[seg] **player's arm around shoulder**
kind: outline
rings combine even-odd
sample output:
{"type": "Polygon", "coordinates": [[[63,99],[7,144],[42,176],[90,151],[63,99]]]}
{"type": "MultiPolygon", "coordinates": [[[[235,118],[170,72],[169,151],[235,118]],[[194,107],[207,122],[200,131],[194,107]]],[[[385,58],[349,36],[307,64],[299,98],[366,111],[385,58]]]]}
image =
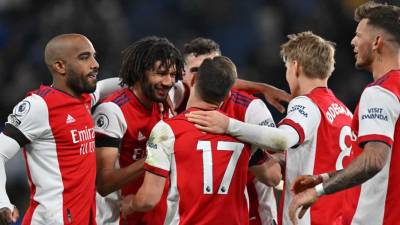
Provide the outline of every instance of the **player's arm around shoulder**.
{"type": "Polygon", "coordinates": [[[96,105],[96,104],[110,95],[115,91],[121,90],[122,88],[122,86],[120,84],[120,80],[118,77],[114,77],[112,78],[104,79],[100,81],[97,82],[96,90],[90,95],[92,100],[92,106],[96,105]]]}

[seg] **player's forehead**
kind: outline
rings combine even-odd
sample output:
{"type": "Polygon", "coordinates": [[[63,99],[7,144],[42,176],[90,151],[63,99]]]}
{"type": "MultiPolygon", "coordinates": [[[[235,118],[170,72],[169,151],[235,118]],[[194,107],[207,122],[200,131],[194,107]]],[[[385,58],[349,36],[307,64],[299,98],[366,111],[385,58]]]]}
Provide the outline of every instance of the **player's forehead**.
{"type": "Polygon", "coordinates": [[[215,51],[207,54],[197,55],[196,55],[193,53],[192,53],[187,56],[185,61],[187,66],[190,67],[196,67],[200,66],[203,61],[207,58],[213,58],[220,55],[219,52],[215,51]]]}
{"type": "Polygon", "coordinates": [[[160,60],[158,60],[153,64],[153,68],[150,70],[159,73],[176,73],[176,67],[175,63],[169,61],[164,63],[160,60]]]}
{"type": "Polygon", "coordinates": [[[95,54],[95,50],[92,43],[86,38],[84,37],[77,37],[71,42],[73,42],[71,48],[71,54],[78,56],[84,53],[95,54]]]}

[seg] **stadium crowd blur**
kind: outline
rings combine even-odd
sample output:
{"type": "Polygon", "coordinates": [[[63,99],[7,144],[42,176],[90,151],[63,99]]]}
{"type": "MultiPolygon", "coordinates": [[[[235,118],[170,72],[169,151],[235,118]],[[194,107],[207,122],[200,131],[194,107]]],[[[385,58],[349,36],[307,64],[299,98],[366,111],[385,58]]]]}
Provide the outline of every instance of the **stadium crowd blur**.
{"type": "MultiPolygon", "coordinates": [[[[102,0],[71,0],[67,1],[53,0],[0,0],[0,130],[2,129],[7,116],[12,110],[13,105],[23,98],[26,92],[35,88],[42,83],[49,84],[51,77],[43,61],[43,52],[45,44],[51,37],[63,33],[82,33],[92,41],[97,52],[97,58],[100,64],[100,79],[118,75],[122,50],[135,40],[148,35],[165,36],[181,49],[185,42],[199,36],[213,39],[220,44],[223,54],[233,59],[237,66],[240,78],[268,83],[283,89],[288,90],[285,80],[285,68],[279,54],[280,44],[285,43],[287,34],[309,30],[336,43],[336,68],[329,84],[339,98],[353,111],[363,87],[368,83],[371,76],[354,68],[354,55],[350,43],[353,36],[356,24],[353,20],[353,9],[366,1],[360,0],[332,0],[328,1],[312,0],[187,0],[122,0],[118,1],[102,0]]],[[[8,177],[7,182],[8,194],[23,212],[26,208],[28,193],[27,182],[23,160],[19,156],[8,162],[8,177]]],[[[275,110],[270,108],[277,122],[283,117],[275,110]]],[[[386,1],[392,4],[399,4],[395,1],[386,1]]]]}

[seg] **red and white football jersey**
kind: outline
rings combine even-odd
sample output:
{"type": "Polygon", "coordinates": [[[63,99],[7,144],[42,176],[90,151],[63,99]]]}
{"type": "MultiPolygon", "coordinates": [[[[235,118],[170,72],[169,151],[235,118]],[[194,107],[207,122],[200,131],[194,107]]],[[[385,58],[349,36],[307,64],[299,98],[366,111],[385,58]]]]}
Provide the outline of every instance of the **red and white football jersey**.
{"type": "MultiPolygon", "coordinates": [[[[285,184],[283,196],[283,211],[282,220],[280,224],[287,225],[291,224],[288,213],[288,208],[293,196],[289,189],[296,177],[307,174],[314,175],[344,168],[343,167],[343,162],[350,153],[352,141],[352,134],[351,130],[352,114],[348,108],[340,101],[333,94],[328,88],[321,87],[313,90],[305,96],[300,96],[295,98],[289,103],[287,116],[282,121],[279,125],[288,125],[294,128],[297,132],[299,136],[299,144],[289,149],[286,154],[286,165],[285,184]]],[[[343,199],[343,193],[335,193],[337,194],[328,195],[321,197],[306,213],[303,218],[299,220],[299,225],[324,225],[331,224],[333,225],[342,224],[342,215],[340,211],[343,199]]]]}
{"type": "MultiPolygon", "coordinates": [[[[275,124],[271,114],[267,107],[263,101],[243,91],[239,91],[235,89],[232,89],[229,97],[224,102],[220,110],[230,117],[247,123],[256,124],[264,126],[275,127],[275,124]]],[[[274,220],[277,221],[277,208],[276,201],[273,189],[258,181],[250,171],[248,175],[249,179],[246,186],[249,203],[249,219],[251,225],[272,225],[274,220]]]]}
{"type": "Polygon", "coordinates": [[[367,224],[382,225],[391,225],[400,223],[400,196],[398,188],[400,181],[400,124],[399,120],[400,108],[400,70],[392,70],[384,76],[371,84],[363,91],[355,115],[354,129],[358,135],[357,144],[361,147],[369,141],[377,141],[385,143],[391,147],[389,156],[383,169],[371,179],[361,185],[361,192],[359,198],[354,216],[351,223],[355,225],[367,224]]]}
{"type": "Polygon", "coordinates": [[[250,147],[229,136],[204,133],[197,129],[192,123],[188,121],[183,113],[176,117],[159,122],[154,128],[149,139],[147,146],[148,155],[145,164],[145,169],[155,174],[169,178],[170,184],[167,201],[168,206],[165,224],[248,224],[248,215],[247,202],[244,193],[247,180],[248,164],[251,152],[250,147]]]}
{"type": "Polygon", "coordinates": [[[90,111],[93,101],[90,95],[85,94],[79,99],[48,86],[42,86],[37,90],[32,92],[14,108],[13,113],[9,116],[4,133],[13,138],[24,145],[23,153],[25,158],[31,192],[29,208],[26,213],[22,225],[47,224],[58,224],[95,225],[95,184],[96,172],[95,139],[94,125],[92,120],[90,111]]]}
{"type": "MultiPolygon", "coordinates": [[[[126,88],[116,92],[99,105],[94,112],[96,137],[96,147],[114,147],[119,148],[119,159],[118,163],[121,168],[128,166],[132,163],[146,156],[146,143],[154,125],[164,117],[168,117],[168,113],[163,115],[160,110],[157,103],[154,103],[151,110],[146,109],[130,89],[126,88]]],[[[99,195],[97,199],[97,203],[103,203],[104,205],[98,205],[98,222],[102,218],[112,217],[118,224],[118,215],[113,215],[118,213],[118,195],[114,193],[108,196],[107,203],[112,205],[107,206],[105,200],[99,195]]],[[[162,215],[152,215],[152,212],[147,213],[136,212],[128,216],[127,222],[121,219],[119,224],[128,224],[130,225],[142,223],[147,220],[143,215],[148,214],[149,219],[153,220],[160,217],[162,221],[162,215]]],[[[121,195],[125,196],[129,194],[135,194],[143,182],[143,175],[126,185],[121,190],[121,195]]]]}

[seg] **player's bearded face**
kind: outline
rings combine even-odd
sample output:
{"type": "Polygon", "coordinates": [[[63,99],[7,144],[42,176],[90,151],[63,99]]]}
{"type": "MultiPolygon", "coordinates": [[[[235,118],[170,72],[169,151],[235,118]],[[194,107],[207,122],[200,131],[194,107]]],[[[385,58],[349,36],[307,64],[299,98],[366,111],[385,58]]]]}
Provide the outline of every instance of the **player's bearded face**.
{"type": "Polygon", "coordinates": [[[75,45],[76,47],[67,55],[65,63],[66,83],[68,87],[78,94],[87,93],[91,93],[95,91],[96,87],[98,70],[99,70],[99,65],[95,57],[95,50],[93,46],[89,40],[83,39],[76,42],[75,45]]]}
{"type": "Polygon", "coordinates": [[[174,67],[167,69],[160,67],[160,62],[157,62],[154,68],[158,68],[146,71],[145,79],[141,83],[141,87],[145,96],[152,101],[157,102],[161,102],[165,101],[171,88],[172,88],[175,82],[176,71],[174,67]]]}
{"type": "Polygon", "coordinates": [[[95,69],[90,70],[90,72],[80,72],[73,68],[68,68],[67,71],[66,84],[76,93],[91,93],[95,91],[96,90],[97,76],[98,72],[98,68],[93,68],[95,69]]]}
{"type": "Polygon", "coordinates": [[[373,37],[372,32],[367,24],[367,19],[362,19],[364,20],[361,20],[357,27],[356,34],[352,40],[351,43],[354,48],[355,58],[356,59],[355,66],[358,68],[366,69],[368,70],[371,65],[373,61],[373,57],[372,46],[373,37]]]}

